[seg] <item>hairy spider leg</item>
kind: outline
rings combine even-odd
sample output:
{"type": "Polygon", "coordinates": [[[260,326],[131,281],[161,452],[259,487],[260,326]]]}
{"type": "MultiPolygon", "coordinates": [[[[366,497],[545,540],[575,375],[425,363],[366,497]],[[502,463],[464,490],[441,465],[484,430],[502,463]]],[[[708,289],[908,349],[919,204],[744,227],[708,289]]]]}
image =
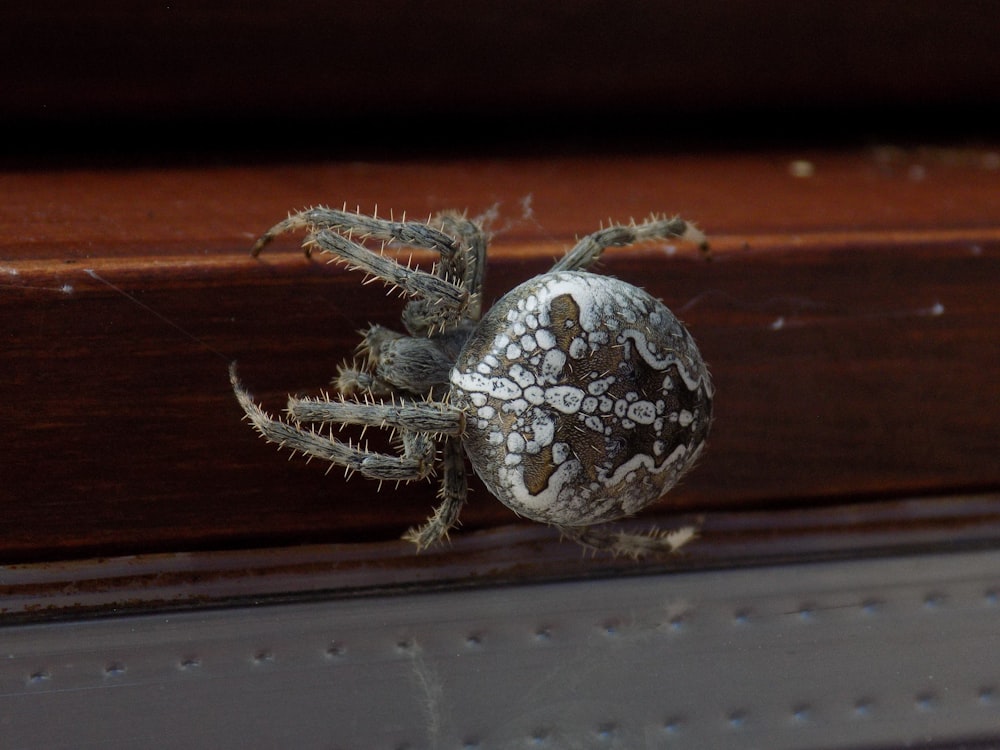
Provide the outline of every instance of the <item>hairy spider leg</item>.
{"type": "Polygon", "coordinates": [[[410,295],[428,300],[436,310],[436,317],[442,327],[448,322],[460,320],[469,302],[469,294],[461,285],[433,274],[403,265],[394,260],[379,254],[329,229],[322,229],[311,234],[307,241],[343,260],[352,268],[361,270],[410,295]]]}
{"type": "Polygon", "coordinates": [[[439,503],[429,518],[423,525],[409,529],[404,535],[403,539],[415,544],[418,552],[447,539],[450,529],[457,525],[460,513],[468,494],[467,477],[462,443],[460,437],[449,437],[443,442],[442,479],[438,493],[439,503]]]}
{"type": "MultiPolygon", "coordinates": [[[[470,301],[473,292],[465,288],[465,268],[467,263],[459,240],[432,226],[418,222],[396,221],[328,207],[315,207],[292,214],[261,235],[250,252],[255,258],[273,238],[283,233],[299,229],[309,231],[303,247],[308,257],[315,245],[348,263],[352,267],[370,274],[418,299],[410,301],[404,320],[409,320],[414,332],[427,334],[461,318],[470,301]],[[385,257],[360,243],[372,239],[397,242],[411,248],[436,250],[441,258],[434,274],[416,270],[385,257]],[[352,241],[355,236],[362,242],[352,241]]],[[[453,221],[464,237],[471,231],[457,218],[453,221]]]]}
{"type": "Polygon", "coordinates": [[[446,403],[418,400],[401,400],[390,402],[358,402],[335,398],[293,397],[288,400],[287,411],[289,418],[296,422],[317,423],[350,424],[383,428],[403,429],[436,435],[461,436],[465,430],[465,412],[446,403]]]}
{"type": "MultiPolygon", "coordinates": [[[[320,229],[326,228],[349,234],[357,232],[360,237],[399,242],[413,247],[436,250],[444,257],[454,256],[458,251],[455,239],[432,227],[418,222],[396,221],[321,206],[308,209],[292,214],[262,234],[253,247],[251,254],[256,257],[266,245],[278,235],[298,229],[305,229],[312,233],[320,229]]],[[[311,252],[311,247],[306,243],[303,248],[308,256],[311,252]]]]}
{"type": "Polygon", "coordinates": [[[458,238],[461,243],[461,251],[454,256],[455,260],[450,267],[442,255],[441,271],[444,276],[461,279],[463,286],[471,296],[466,316],[477,321],[481,314],[481,294],[485,275],[488,238],[481,224],[457,212],[443,212],[432,218],[432,223],[440,227],[447,233],[458,238]]]}
{"type": "Polygon", "coordinates": [[[600,257],[604,250],[610,247],[621,247],[648,240],[677,238],[696,243],[704,254],[708,252],[708,242],[704,234],[693,225],[678,217],[670,218],[652,218],[639,224],[615,225],[605,228],[584,237],[559,260],[554,264],[550,272],[586,269],[600,257]]]}
{"type": "Polygon", "coordinates": [[[443,212],[432,218],[430,224],[386,219],[320,206],[294,213],[265,232],[253,246],[251,254],[256,257],[269,242],[280,234],[298,229],[310,232],[303,245],[306,255],[311,256],[312,247],[316,245],[418,298],[408,302],[403,312],[404,325],[412,335],[428,335],[463,317],[477,321],[481,312],[480,296],[484,272],[487,240],[479,224],[456,211],[443,212]],[[436,250],[441,257],[432,274],[449,283],[445,288],[427,284],[425,272],[411,271],[411,284],[400,283],[409,268],[397,264],[398,268],[372,260],[370,256],[383,257],[356,242],[351,249],[329,235],[317,237],[324,229],[350,242],[355,235],[362,241],[372,239],[397,242],[414,248],[436,250]],[[369,255],[369,262],[358,262],[359,247],[369,255]],[[457,295],[465,298],[457,302],[453,298],[457,295]],[[450,309],[457,305],[461,312],[450,309]]]}
{"type": "MultiPolygon", "coordinates": [[[[481,226],[461,213],[454,211],[438,213],[428,222],[456,239],[458,251],[450,254],[441,253],[441,261],[434,267],[434,274],[445,280],[460,284],[468,295],[468,301],[461,316],[466,320],[478,321],[481,314],[481,293],[486,261],[487,239],[481,226]]],[[[456,319],[442,319],[438,300],[426,296],[410,300],[403,309],[401,317],[406,330],[413,336],[428,336],[439,330],[456,323],[456,319]]]]}
{"type": "Polygon", "coordinates": [[[280,419],[273,418],[259,406],[238,379],[235,363],[230,366],[230,380],[236,396],[248,420],[266,440],[292,450],[323,459],[370,478],[389,481],[408,481],[426,478],[434,468],[434,442],[424,434],[403,432],[404,456],[395,456],[371,452],[365,449],[320,433],[313,429],[306,429],[280,419]]]}
{"type": "Polygon", "coordinates": [[[579,527],[557,526],[562,534],[587,549],[594,551],[606,551],[616,556],[622,555],[636,559],[649,554],[675,553],[682,547],[699,536],[696,526],[685,526],[667,531],[662,531],[654,528],[645,533],[630,533],[618,530],[610,523],[591,526],[579,527]]]}

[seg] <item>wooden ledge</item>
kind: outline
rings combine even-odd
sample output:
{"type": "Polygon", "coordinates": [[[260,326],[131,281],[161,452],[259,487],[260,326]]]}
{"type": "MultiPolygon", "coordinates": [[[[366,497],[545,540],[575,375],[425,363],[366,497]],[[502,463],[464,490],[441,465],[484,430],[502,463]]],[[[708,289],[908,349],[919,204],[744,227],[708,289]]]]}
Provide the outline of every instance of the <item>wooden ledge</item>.
{"type": "MultiPolygon", "coordinates": [[[[921,497],[957,512],[966,497],[977,506],[978,543],[993,537],[1000,433],[995,374],[999,370],[1000,176],[995,149],[784,152],[389,163],[326,163],[237,168],[27,172],[0,174],[0,309],[7,337],[0,397],[5,405],[0,563],[23,564],[128,556],[291,548],[298,545],[372,545],[377,558],[408,526],[424,519],[435,499],[432,484],[386,489],[293,460],[260,442],[241,420],[225,374],[229,360],[238,359],[245,384],[274,411],[289,393],[322,389],[366,322],[395,325],[399,306],[341,269],[303,258],[294,239],[277,243],[257,262],[247,256],[253,237],[292,209],[323,202],[422,216],[447,207],[498,210],[487,288],[488,299],[545,268],[577,237],[609,221],[673,211],[697,222],[714,240],[714,262],[704,263],[690,247],[646,246],[607,254],[600,269],[646,287],[684,318],[710,365],[718,388],[717,422],[705,458],[681,487],[637,523],[704,516],[706,550],[719,513],[775,512],[784,531],[758,527],[744,534],[750,549],[796,550],[796,520],[824,507],[834,517],[839,506],[893,509],[899,501],[921,497]]],[[[457,535],[492,540],[491,528],[525,527],[477,486],[457,535]]],[[[904,513],[882,528],[902,543],[919,528],[904,513]]],[[[545,555],[517,562],[520,575],[545,577],[545,555]]],[[[492,565],[525,549],[485,542],[492,565]]],[[[947,513],[943,514],[934,543],[947,543],[947,513]]],[[[340,586],[334,572],[323,586],[340,586]]]]}
{"type": "Polygon", "coordinates": [[[268,604],[454,589],[751,567],[940,552],[956,553],[995,547],[1000,534],[1000,493],[833,505],[828,507],[711,513],[692,517],[652,516],[625,525],[639,533],[655,522],[666,528],[682,520],[700,524],[701,537],[676,555],[642,561],[589,554],[560,538],[554,530],[535,524],[516,524],[454,534],[449,544],[419,555],[403,540],[288,546],[277,548],[149,554],[0,566],[0,623],[51,620],[106,615],[268,604]]]}

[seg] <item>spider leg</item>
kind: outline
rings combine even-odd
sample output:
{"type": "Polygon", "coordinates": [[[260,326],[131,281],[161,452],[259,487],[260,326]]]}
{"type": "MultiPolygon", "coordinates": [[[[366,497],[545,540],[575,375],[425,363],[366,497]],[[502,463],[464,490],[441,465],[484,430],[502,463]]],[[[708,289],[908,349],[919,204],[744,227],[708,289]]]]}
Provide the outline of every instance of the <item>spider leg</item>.
{"type": "Polygon", "coordinates": [[[479,319],[481,311],[481,296],[486,267],[487,236],[480,221],[468,219],[465,215],[455,212],[443,212],[434,217],[433,222],[441,227],[447,233],[458,238],[462,244],[457,258],[462,259],[454,263],[452,268],[446,269],[450,278],[461,278],[463,287],[468,291],[470,298],[468,316],[475,320],[479,319]]]}
{"type": "MultiPolygon", "coordinates": [[[[441,261],[434,270],[435,274],[448,281],[459,280],[469,299],[461,315],[469,320],[478,320],[482,312],[482,299],[483,277],[486,271],[486,235],[478,223],[455,211],[445,211],[431,218],[431,224],[438,226],[447,234],[457,239],[458,252],[449,255],[441,254],[441,261]]],[[[410,300],[403,309],[403,324],[412,336],[428,336],[441,326],[440,313],[437,300],[425,297],[421,299],[410,300]]]]}
{"type": "Polygon", "coordinates": [[[460,511],[467,498],[468,490],[463,448],[460,438],[453,437],[444,441],[442,462],[443,476],[438,496],[441,501],[430,517],[423,525],[409,529],[404,535],[404,539],[416,545],[418,551],[425,549],[447,539],[449,530],[457,524],[460,511]]]}
{"type": "MultiPolygon", "coordinates": [[[[399,242],[413,247],[437,250],[445,258],[453,257],[459,250],[453,238],[429,225],[417,222],[393,221],[344,210],[338,210],[320,206],[295,213],[266,231],[256,242],[251,252],[256,257],[268,243],[278,235],[298,229],[306,229],[310,234],[325,228],[350,235],[356,232],[360,237],[399,242]]],[[[307,256],[312,250],[307,243],[304,247],[307,256]]]]}
{"type": "Polygon", "coordinates": [[[558,526],[561,533],[587,549],[595,551],[607,551],[616,556],[623,555],[636,559],[652,554],[675,553],[686,544],[698,537],[698,529],[694,526],[686,526],[668,531],[653,529],[645,534],[627,533],[606,525],[587,527],[576,527],[558,526]]]}
{"type": "MultiPolygon", "coordinates": [[[[440,213],[431,219],[432,224],[440,227],[445,233],[456,238],[458,251],[450,256],[442,255],[441,261],[434,270],[436,275],[448,281],[458,281],[469,297],[462,314],[467,320],[479,320],[481,313],[481,292],[485,270],[487,239],[482,227],[475,221],[467,218],[461,213],[451,211],[440,213]]],[[[441,326],[441,316],[437,300],[425,297],[409,301],[403,310],[402,319],[407,331],[413,336],[428,336],[441,326]]]]}
{"type": "Polygon", "coordinates": [[[703,253],[708,253],[708,244],[705,235],[691,224],[679,217],[665,219],[653,218],[639,224],[615,225],[602,229],[583,238],[558,261],[552,266],[551,271],[581,270],[588,267],[597,260],[604,250],[610,247],[620,247],[648,240],[677,238],[697,243],[703,253]]]}
{"type": "Polygon", "coordinates": [[[256,257],[274,237],[289,231],[305,229],[308,233],[303,246],[308,257],[314,245],[343,261],[350,267],[380,279],[409,296],[416,297],[427,332],[461,319],[470,301],[470,294],[464,287],[464,274],[453,274],[452,270],[465,265],[462,242],[439,229],[424,223],[381,219],[344,210],[316,207],[293,214],[264,233],[253,246],[251,254],[256,257]],[[399,243],[414,248],[436,250],[442,259],[435,273],[430,273],[402,264],[367,247],[364,243],[370,240],[399,243]]]}
{"type": "Polygon", "coordinates": [[[462,319],[469,300],[469,294],[461,285],[433,274],[403,265],[390,258],[379,254],[329,229],[322,229],[311,235],[307,241],[317,245],[323,250],[346,262],[350,268],[363,271],[410,296],[419,298],[425,327],[428,334],[436,328],[444,329],[462,319]]]}
{"type": "Polygon", "coordinates": [[[287,412],[293,422],[351,424],[407,430],[436,435],[460,436],[465,430],[465,411],[441,402],[414,400],[401,400],[390,403],[368,402],[358,402],[327,397],[289,398],[287,412]]]}
{"type": "Polygon", "coordinates": [[[397,456],[375,453],[320,433],[270,416],[253,399],[239,381],[234,363],[230,368],[230,380],[236,396],[245,413],[246,417],[266,440],[305,454],[323,459],[352,471],[356,471],[369,478],[392,481],[408,481],[427,477],[434,468],[434,442],[426,435],[407,430],[403,432],[404,455],[397,456]]]}
{"type": "Polygon", "coordinates": [[[310,235],[306,242],[319,246],[323,250],[347,262],[352,268],[360,270],[379,278],[409,295],[426,298],[456,315],[465,309],[469,300],[469,294],[460,284],[443,278],[437,275],[403,265],[392,259],[375,252],[329,229],[321,229],[310,235]]]}

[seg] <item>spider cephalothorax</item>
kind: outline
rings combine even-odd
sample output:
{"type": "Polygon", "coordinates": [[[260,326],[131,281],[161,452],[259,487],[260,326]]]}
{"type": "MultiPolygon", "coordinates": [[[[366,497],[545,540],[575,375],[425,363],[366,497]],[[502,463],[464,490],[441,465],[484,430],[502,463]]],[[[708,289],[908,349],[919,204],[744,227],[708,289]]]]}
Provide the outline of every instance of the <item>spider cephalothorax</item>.
{"type": "Polygon", "coordinates": [[[703,234],[677,217],[608,227],[583,238],[547,272],[517,286],[481,315],[481,295],[486,256],[486,237],[481,223],[455,213],[442,213],[426,223],[387,220],[342,210],[315,207],[292,215],[263,235],[253,249],[254,256],[276,235],[297,228],[307,229],[306,252],[314,247],[396,287],[410,297],[401,316],[407,335],[376,325],[362,332],[361,359],[341,366],[334,384],[338,395],[289,399],[286,420],[272,418],[258,406],[230,368],[233,389],[249,420],[267,440],[380,480],[411,481],[441,470],[440,503],[428,522],[404,535],[421,549],[446,538],[467,496],[465,457],[491,493],[519,515],[556,526],[583,545],[636,556],[658,550],[675,550],[695,535],[690,526],[665,534],[626,534],[595,526],[632,515],[665,494],[693,464],[705,443],[711,421],[713,390],[708,371],[689,332],[663,304],[635,285],[585,271],[606,248],[655,239],[682,238],[706,247],[703,234]],[[314,426],[344,424],[392,428],[401,439],[401,455],[378,454],[318,431],[314,426]],[[401,264],[367,245],[372,241],[437,251],[441,258],[430,273],[401,264]]]}

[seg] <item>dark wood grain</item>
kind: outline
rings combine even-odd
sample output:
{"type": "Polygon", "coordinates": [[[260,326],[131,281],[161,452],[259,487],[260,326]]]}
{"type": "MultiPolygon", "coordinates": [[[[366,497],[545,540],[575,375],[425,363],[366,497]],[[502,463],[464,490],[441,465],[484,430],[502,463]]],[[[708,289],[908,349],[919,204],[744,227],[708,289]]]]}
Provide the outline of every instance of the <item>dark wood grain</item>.
{"type": "MultiPolygon", "coordinates": [[[[875,508],[914,497],[985,496],[1000,489],[1000,403],[995,380],[1000,362],[1000,228],[1000,180],[995,151],[955,149],[915,151],[883,149],[848,153],[703,154],[683,157],[478,160],[431,163],[325,163],[257,168],[31,172],[0,175],[0,313],[6,340],[0,391],[4,443],[0,561],[9,562],[323,543],[388,543],[427,514],[435,498],[431,484],[384,488],[284,456],[253,436],[229,390],[225,368],[235,358],[247,386],[275,412],[287,393],[321,389],[355,344],[356,329],[370,321],[393,325],[400,305],[340,268],[305,260],[294,239],[278,242],[256,261],[247,254],[254,235],[293,208],[326,201],[421,216],[450,205],[477,211],[499,206],[487,291],[490,298],[543,269],[575,239],[608,219],[676,211],[698,222],[714,239],[714,260],[704,263],[691,248],[650,246],[608,253],[601,269],[650,289],[686,321],[711,367],[718,389],[717,422],[703,463],[648,517],[667,523],[705,514],[814,508],[863,503],[875,508]],[[809,160],[813,177],[792,177],[791,160],[809,160]]],[[[478,486],[463,516],[466,533],[519,523],[478,486]]],[[[900,540],[912,524],[900,517],[900,540]]]]}

